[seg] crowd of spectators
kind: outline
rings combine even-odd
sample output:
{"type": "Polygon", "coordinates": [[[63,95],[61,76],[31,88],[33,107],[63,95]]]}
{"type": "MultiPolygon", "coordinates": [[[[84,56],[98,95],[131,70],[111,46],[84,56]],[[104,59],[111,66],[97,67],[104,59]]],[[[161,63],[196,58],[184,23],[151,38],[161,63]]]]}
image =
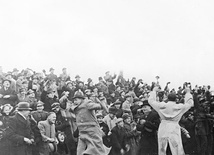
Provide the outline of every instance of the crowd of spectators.
{"type": "Polygon", "coordinates": [[[194,101],[194,106],[187,112],[183,116],[179,123],[182,128],[182,141],[186,154],[211,155],[213,152],[213,131],[214,109],[214,95],[209,86],[198,86],[192,87],[190,82],[185,82],[177,89],[169,89],[170,81],[162,89],[159,83],[159,76],[156,77],[157,81],[147,84],[141,79],[138,80],[134,77],[129,81],[125,79],[122,72],[117,75],[111,75],[109,71],[103,76],[98,77],[99,82],[95,84],[90,77],[86,83],[82,82],[79,74],[73,78],[68,75],[66,68],[62,68],[62,73],[58,76],[54,74],[54,69],[51,67],[48,74],[44,69],[42,73],[37,73],[29,68],[21,71],[15,68],[10,72],[4,73],[0,70],[0,155],[31,155],[47,155],[51,154],[62,155],[76,155],[79,133],[76,121],[76,117],[71,107],[74,103],[74,98],[82,97],[76,93],[81,93],[85,100],[89,100],[94,103],[104,102],[108,110],[96,110],[95,114],[101,130],[103,143],[109,150],[109,155],[149,155],[158,154],[157,131],[161,120],[155,110],[151,108],[148,102],[149,94],[155,86],[159,86],[159,90],[156,97],[160,101],[168,101],[168,94],[172,93],[176,94],[176,102],[180,103],[184,103],[185,87],[190,88],[194,101]],[[25,123],[22,119],[22,124],[17,123],[21,120],[20,115],[27,121],[25,123]],[[27,147],[28,151],[21,152],[23,146],[27,147]]]}

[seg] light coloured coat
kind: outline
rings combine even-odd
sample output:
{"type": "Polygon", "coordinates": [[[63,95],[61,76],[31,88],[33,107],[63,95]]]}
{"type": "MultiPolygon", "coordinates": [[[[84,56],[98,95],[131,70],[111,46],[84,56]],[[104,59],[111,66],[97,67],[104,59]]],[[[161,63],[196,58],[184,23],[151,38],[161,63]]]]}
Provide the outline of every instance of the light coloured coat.
{"type": "Polygon", "coordinates": [[[176,102],[168,101],[167,103],[163,102],[160,102],[156,101],[156,92],[154,91],[150,93],[150,96],[148,100],[150,105],[157,111],[161,119],[161,122],[158,131],[158,143],[159,155],[166,155],[167,144],[168,145],[169,144],[171,151],[173,155],[185,155],[183,148],[181,137],[181,132],[179,122],[183,114],[189,110],[193,105],[193,99],[191,94],[190,93],[186,93],[185,98],[185,104],[181,103],[177,104],[176,102]]]}

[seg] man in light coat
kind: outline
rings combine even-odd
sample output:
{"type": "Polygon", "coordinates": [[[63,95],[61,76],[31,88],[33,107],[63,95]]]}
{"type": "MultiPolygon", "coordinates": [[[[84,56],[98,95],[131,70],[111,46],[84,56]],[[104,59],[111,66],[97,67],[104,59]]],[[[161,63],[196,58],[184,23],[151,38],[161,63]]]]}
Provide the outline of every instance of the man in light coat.
{"type": "Polygon", "coordinates": [[[175,155],[185,155],[183,148],[181,137],[181,131],[180,127],[179,122],[183,114],[189,110],[193,105],[193,98],[191,94],[190,93],[190,89],[186,88],[185,100],[184,104],[182,103],[176,103],[176,94],[170,93],[168,96],[168,102],[166,103],[157,101],[156,95],[159,88],[157,87],[156,86],[150,94],[150,96],[148,100],[150,105],[157,111],[161,119],[161,122],[158,131],[158,149],[159,155],[166,155],[167,146],[169,145],[172,154],[175,155]]]}
{"type": "Polygon", "coordinates": [[[77,149],[77,155],[107,155],[108,153],[106,148],[104,147],[102,137],[102,133],[99,124],[95,115],[95,110],[103,109],[106,111],[108,110],[103,102],[96,99],[98,103],[95,103],[90,100],[85,99],[85,98],[82,92],[77,91],[74,95],[73,100],[74,98],[74,105],[72,105],[71,110],[73,110],[76,116],[77,128],[78,126],[79,133],[79,137],[77,149]]]}

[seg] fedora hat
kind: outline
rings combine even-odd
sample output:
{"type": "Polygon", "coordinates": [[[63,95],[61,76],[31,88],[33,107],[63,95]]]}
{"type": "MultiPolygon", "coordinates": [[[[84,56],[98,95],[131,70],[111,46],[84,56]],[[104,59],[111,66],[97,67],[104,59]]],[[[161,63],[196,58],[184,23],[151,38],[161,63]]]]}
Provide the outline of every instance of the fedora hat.
{"type": "Polygon", "coordinates": [[[17,108],[18,111],[26,111],[24,110],[28,111],[33,109],[30,108],[30,104],[27,102],[19,102],[17,108]]]}
{"type": "Polygon", "coordinates": [[[84,94],[82,92],[76,91],[73,98],[74,100],[76,98],[85,99],[84,94]]]}

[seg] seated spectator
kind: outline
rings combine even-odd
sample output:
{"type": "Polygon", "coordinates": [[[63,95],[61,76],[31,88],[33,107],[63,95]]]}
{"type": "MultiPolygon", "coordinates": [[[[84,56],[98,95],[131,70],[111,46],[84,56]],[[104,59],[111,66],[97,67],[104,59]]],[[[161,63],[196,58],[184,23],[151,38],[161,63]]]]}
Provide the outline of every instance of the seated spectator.
{"type": "Polygon", "coordinates": [[[15,106],[17,103],[17,96],[15,90],[13,90],[10,88],[11,82],[11,81],[6,79],[2,81],[3,85],[3,86],[0,90],[0,105],[9,104],[13,106],[15,106]]]}
{"type": "Polygon", "coordinates": [[[38,127],[42,136],[42,141],[39,145],[39,151],[40,155],[50,155],[50,153],[56,152],[57,143],[58,143],[56,136],[55,129],[56,114],[54,112],[50,112],[48,115],[47,119],[45,121],[41,121],[38,123],[38,127]]]}
{"type": "Polygon", "coordinates": [[[0,116],[0,154],[3,155],[10,155],[10,143],[7,138],[6,131],[8,127],[9,124],[10,114],[13,109],[13,107],[9,104],[4,104],[6,105],[2,106],[0,116]]]}

